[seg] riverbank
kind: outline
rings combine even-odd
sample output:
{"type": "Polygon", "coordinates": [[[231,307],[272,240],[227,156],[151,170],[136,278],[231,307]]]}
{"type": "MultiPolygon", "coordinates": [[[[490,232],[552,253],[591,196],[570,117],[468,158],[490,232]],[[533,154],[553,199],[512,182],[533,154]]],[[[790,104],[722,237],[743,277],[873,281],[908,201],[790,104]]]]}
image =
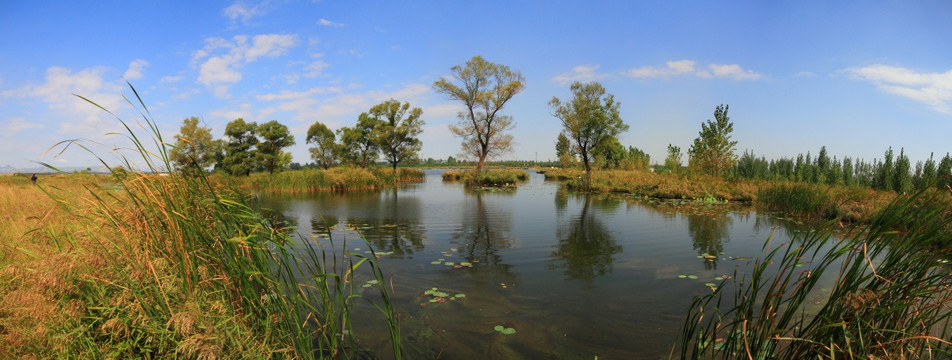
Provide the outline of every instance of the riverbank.
{"type": "MultiPolygon", "coordinates": [[[[308,357],[318,352],[330,356],[354,357],[359,350],[355,337],[346,335],[353,288],[357,274],[384,282],[373,257],[345,261],[352,265],[332,269],[324,265],[323,245],[296,249],[286,229],[264,218],[245,201],[246,196],[212,184],[206,179],[127,172],[121,178],[105,175],[54,175],[42,177],[35,186],[26,178],[0,178],[0,336],[0,358],[220,358],[239,354],[246,358],[308,357]],[[321,302],[307,301],[319,295],[321,302]],[[298,274],[315,276],[301,279],[298,274]]],[[[381,326],[392,328],[395,349],[399,348],[399,334],[387,291],[381,286],[374,302],[380,302],[381,326]]],[[[332,254],[325,259],[346,262],[332,254]]]]}
{"type": "Polygon", "coordinates": [[[519,182],[528,181],[529,175],[524,169],[511,169],[505,168],[503,169],[488,169],[480,172],[476,172],[472,170],[448,170],[443,172],[442,177],[443,181],[460,181],[469,187],[484,187],[507,188],[514,188],[519,182]]]}
{"type": "Polygon", "coordinates": [[[211,176],[214,181],[255,191],[287,193],[336,192],[377,190],[401,184],[414,183],[424,181],[425,174],[422,170],[411,168],[397,168],[395,172],[390,168],[375,168],[369,169],[363,168],[338,167],[325,170],[319,169],[294,170],[284,171],[275,174],[263,173],[256,173],[246,177],[235,177],[220,175],[211,176]]]}
{"type": "MultiPolygon", "coordinates": [[[[548,179],[566,181],[566,186],[569,190],[602,193],[616,193],[660,199],[684,199],[711,203],[724,202],[737,202],[751,205],[763,210],[819,220],[834,220],[844,223],[869,223],[875,216],[898,196],[895,192],[875,190],[856,186],[845,187],[781,181],[747,180],[729,180],[719,176],[701,175],[689,175],[640,171],[594,171],[590,181],[586,179],[584,171],[572,169],[547,169],[543,174],[548,179]]],[[[952,214],[952,200],[945,196],[948,211],[952,214]]]]}

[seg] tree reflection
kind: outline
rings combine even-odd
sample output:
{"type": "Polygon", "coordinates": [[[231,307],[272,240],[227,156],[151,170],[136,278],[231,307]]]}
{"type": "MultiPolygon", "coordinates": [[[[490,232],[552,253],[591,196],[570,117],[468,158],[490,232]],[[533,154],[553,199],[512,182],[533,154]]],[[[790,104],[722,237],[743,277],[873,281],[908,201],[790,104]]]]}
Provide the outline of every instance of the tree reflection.
{"type": "Polygon", "coordinates": [[[703,259],[705,268],[708,269],[716,269],[718,256],[722,253],[724,248],[723,243],[729,239],[729,228],[733,220],[727,213],[702,213],[687,215],[689,233],[692,235],[693,247],[698,253],[698,255],[710,255],[703,259]]]}
{"type": "Polygon", "coordinates": [[[495,210],[489,211],[483,197],[488,196],[496,196],[504,194],[485,194],[479,191],[466,192],[467,198],[473,200],[475,208],[471,213],[464,208],[463,222],[461,220],[461,228],[452,236],[463,244],[460,252],[466,261],[480,263],[480,267],[491,266],[500,268],[507,273],[510,265],[504,263],[497,251],[511,247],[511,240],[509,236],[511,226],[509,214],[495,210]]]}
{"type": "MultiPolygon", "coordinates": [[[[584,196],[583,205],[579,216],[571,220],[566,228],[560,227],[557,233],[559,240],[556,251],[552,252],[552,257],[562,261],[558,264],[550,265],[548,269],[562,269],[567,279],[581,280],[590,284],[595,278],[612,272],[612,263],[614,259],[614,255],[622,251],[622,247],[615,242],[605,225],[592,213],[593,199],[589,196],[584,196]]],[[[599,201],[595,201],[601,205],[595,207],[600,208],[604,205],[599,201]]]]}

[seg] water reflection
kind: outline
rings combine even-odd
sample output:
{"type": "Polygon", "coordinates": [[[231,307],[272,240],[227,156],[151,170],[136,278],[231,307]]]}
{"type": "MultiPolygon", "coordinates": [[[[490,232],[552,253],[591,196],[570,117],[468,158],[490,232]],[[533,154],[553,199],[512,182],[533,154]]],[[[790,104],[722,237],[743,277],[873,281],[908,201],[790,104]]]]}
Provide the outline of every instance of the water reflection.
{"type": "MultiPolygon", "coordinates": [[[[614,211],[618,207],[619,201],[600,197],[582,196],[582,204],[580,215],[570,220],[567,226],[560,226],[557,232],[558,243],[552,257],[561,260],[559,264],[550,265],[548,269],[562,269],[566,279],[579,280],[591,284],[595,278],[612,272],[612,265],[615,254],[622,252],[622,247],[616,243],[607,227],[599,220],[592,207],[602,210],[614,211]]],[[[557,207],[559,202],[557,196],[557,207]]]]}
{"type": "Polygon", "coordinates": [[[466,191],[467,204],[463,209],[464,214],[461,220],[460,227],[452,236],[461,246],[460,253],[467,261],[480,263],[480,267],[490,266],[497,267],[507,273],[509,265],[504,263],[498,250],[510,248],[511,244],[511,217],[508,211],[500,208],[489,208],[483,198],[490,196],[506,196],[506,193],[497,193],[487,194],[481,191],[466,191]]]}
{"type": "Polygon", "coordinates": [[[691,234],[693,247],[702,258],[705,269],[716,269],[718,257],[724,252],[724,242],[730,240],[729,231],[734,219],[726,213],[709,213],[707,214],[688,214],[687,216],[689,233],[691,234]]]}

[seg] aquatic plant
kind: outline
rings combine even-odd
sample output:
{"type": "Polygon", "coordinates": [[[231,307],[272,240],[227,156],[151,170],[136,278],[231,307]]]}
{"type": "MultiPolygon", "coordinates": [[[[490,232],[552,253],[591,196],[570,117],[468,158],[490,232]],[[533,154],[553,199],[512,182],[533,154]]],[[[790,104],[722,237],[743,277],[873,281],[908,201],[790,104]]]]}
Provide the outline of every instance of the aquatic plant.
{"type": "Polygon", "coordinates": [[[833,236],[834,223],[794,238],[790,243],[774,244],[769,237],[763,248],[765,253],[748,272],[735,271],[732,282],[723,282],[711,294],[695,298],[677,340],[679,358],[685,359],[736,358],[765,358],[790,359],[810,358],[851,359],[887,358],[946,358],[952,354],[949,326],[952,321],[952,274],[945,263],[950,254],[952,218],[948,216],[948,194],[930,191],[897,198],[878,214],[865,229],[856,229],[852,236],[841,239],[833,236]]]}
{"type": "MultiPolygon", "coordinates": [[[[298,242],[290,236],[291,230],[262,216],[246,194],[215,185],[206,176],[160,176],[156,174],[171,168],[167,146],[137,92],[137,104],[126,100],[142,114],[143,127],[148,128],[155,148],[149,147],[127,122],[115,116],[126,130],[135,158],[119,154],[122,170],[110,166],[113,185],[107,187],[85,184],[85,199],[66,200],[57,188],[40,188],[76,220],[84,235],[92,237],[87,251],[102,252],[97,271],[86,277],[68,298],[71,314],[51,330],[59,340],[49,356],[107,357],[183,357],[214,358],[237,352],[250,357],[341,358],[355,357],[361,352],[349,321],[360,286],[355,277],[369,275],[377,281],[379,301],[371,303],[381,311],[389,329],[394,358],[402,358],[398,322],[375,255],[337,254],[333,244],[298,242]]],[[[104,160],[79,141],[66,141],[59,145],[84,148],[106,165],[104,160]]],[[[83,99],[107,112],[93,101],[83,99]]]]}

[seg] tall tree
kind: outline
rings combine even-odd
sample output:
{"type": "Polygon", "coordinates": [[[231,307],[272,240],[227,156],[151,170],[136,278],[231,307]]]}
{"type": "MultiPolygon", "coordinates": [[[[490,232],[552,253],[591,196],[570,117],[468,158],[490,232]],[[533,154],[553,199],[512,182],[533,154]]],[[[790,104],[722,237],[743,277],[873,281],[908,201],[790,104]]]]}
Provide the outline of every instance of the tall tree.
{"type": "Polygon", "coordinates": [[[615,102],[613,95],[607,93],[599,82],[592,82],[585,84],[574,82],[570,88],[574,97],[569,101],[564,102],[556,97],[549,101],[549,105],[552,109],[553,115],[561,120],[563,125],[563,133],[574,142],[575,149],[583,162],[587,174],[591,174],[591,163],[594,155],[593,150],[598,148],[629,128],[621,119],[619,113],[620,103],[615,102]]]}
{"type": "Polygon", "coordinates": [[[269,173],[273,174],[276,169],[281,169],[291,163],[291,154],[282,149],[296,144],[294,138],[290,133],[286,126],[274,120],[261,124],[256,128],[255,133],[261,138],[257,146],[256,157],[257,163],[264,167],[269,173]]]}
{"type": "Polygon", "coordinates": [[[211,129],[207,127],[202,127],[198,125],[199,121],[198,117],[191,117],[183,120],[183,124],[180,130],[180,134],[176,136],[176,143],[174,148],[169,152],[169,156],[175,167],[187,173],[194,171],[202,171],[211,164],[214,159],[214,144],[211,133],[211,129]]]}
{"type": "Polygon", "coordinates": [[[563,134],[565,133],[560,133],[557,139],[556,146],[556,150],[557,156],[562,167],[565,168],[569,167],[574,161],[575,154],[572,148],[571,141],[563,134]]]}
{"type": "Polygon", "coordinates": [[[256,168],[254,147],[259,142],[254,132],[258,125],[254,122],[246,123],[241,117],[226,124],[225,135],[228,139],[225,145],[225,152],[223,163],[225,170],[232,175],[244,175],[248,176],[252,170],[256,168]]]}
{"type": "Polygon", "coordinates": [[[345,160],[353,164],[366,168],[369,162],[376,160],[380,152],[380,148],[374,136],[374,130],[382,123],[367,113],[362,113],[359,117],[356,125],[352,128],[344,127],[338,130],[338,136],[340,137],[339,156],[341,160],[345,160]]]}
{"type": "Polygon", "coordinates": [[[335,134],[327,126],[319,122],[315,122],[309,129],[307,133],[306,142],[315,145],[309,149],[312,158],[317,165],[327,169],[334,164],[336,156],[338,152],[338,147],[335,141],[335,134]]]}
{"type": "Polygon", "coordinates": [[[422,146],[422,142],[417,138],[422,132],[423,120],[419,119],[423,113],[422,109],[415,107],[411,109],[409,102],[401,103],[393,98],[371,108],[366,114],[376,120],[378,124],[373,131],[375,141],[395,171],[398,163],[415,159],[422,146]]]}
{"type": "Polygon", "coordinates": [[[681,171],[682,157],[681,151],[679,147],[669,144],[667,148],[668,153],[664,163],[664,167],[667,171],[677,173],[681,171]]]}
{"type": "Polygon", "coordinates": [[[460,85],[458,86],[442,78],[433,84],[435,91],[446,94],[451,99],[461,102],[467,108],[458,114],[458,122],[449,128],[455,135],[462,138],[463,153],[477,157],[476,171],[481,171],[486,159],[512,150],[512,136],[506,133],[515,126],[511,117],[500,114],[501,110],[510,99],[523,90],[525,80],[519,71],[512,70],[507,66],[489,62],[479,56],[475,56],[463,66],[458,65],[451,67],[451,72],[460,85]]]}
{"type": "MultiPolygon", "coordinates": [[[[710,174],[721,174],[732,167],[737,158],[735,151],[736,141],[731,141],[730,138],[733,126],[728,115],[729,106],[723,104],[716,107],[714,114],[715,120],[702,123],[702,129],[689,150],[689,167],[694,171],[710,174]]],[[[810,164],[809,155],[805,164],[810,164]]]]}

